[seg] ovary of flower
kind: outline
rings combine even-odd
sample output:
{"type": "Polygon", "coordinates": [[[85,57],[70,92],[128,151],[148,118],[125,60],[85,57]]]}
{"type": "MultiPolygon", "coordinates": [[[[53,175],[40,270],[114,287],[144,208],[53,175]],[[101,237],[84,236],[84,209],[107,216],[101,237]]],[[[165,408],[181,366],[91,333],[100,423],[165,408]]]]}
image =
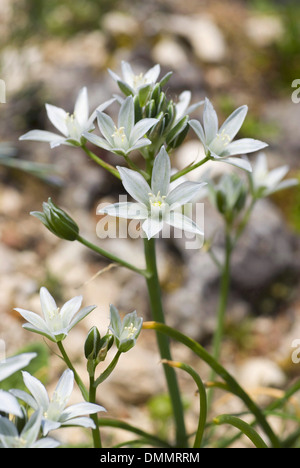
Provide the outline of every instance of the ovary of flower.
{"type": "Polygon", "coordinates": [[[82,132],[82,130],[80,126],[76,117],[75,113],[71,114],[67,113],[65,120],[69,135],[70,138],[77,140],[79,140],[82,132]]]}
{"type": "Polygon", "coordinates": [[[133,325],[135,324],[131,323],[130,326],[126,327],[124,327],[124,331],[125,329],[128,333],[128,338],[132,338],[135,334],[137,330],[137,328],[133,325]]]}

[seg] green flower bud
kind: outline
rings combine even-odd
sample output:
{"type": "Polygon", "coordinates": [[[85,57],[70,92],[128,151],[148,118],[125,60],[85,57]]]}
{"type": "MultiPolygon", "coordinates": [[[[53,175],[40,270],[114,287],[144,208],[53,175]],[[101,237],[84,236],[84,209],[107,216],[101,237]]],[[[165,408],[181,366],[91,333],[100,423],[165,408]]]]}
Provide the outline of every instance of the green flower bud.
{"type": "Polygon", "coordinates": [[[48,201],[43,203],[43,212],[31,212],[30,214],[36,217],[54,234],[58,237],[66,240],[73,241],[77,239],[79,232],[79,227],[71,217],[63,210],[57,206],[52,202],[51,198],[49,198],[48,201]]]}
{"type": "Polygon", "coordinates": [[[90,360],[94,360],[97,359],[101,344],[101,337],[98,329],[94,326],[95,327],[92,327],[88,333],[84,346],[84,351],[86,359],[90,360]]]}

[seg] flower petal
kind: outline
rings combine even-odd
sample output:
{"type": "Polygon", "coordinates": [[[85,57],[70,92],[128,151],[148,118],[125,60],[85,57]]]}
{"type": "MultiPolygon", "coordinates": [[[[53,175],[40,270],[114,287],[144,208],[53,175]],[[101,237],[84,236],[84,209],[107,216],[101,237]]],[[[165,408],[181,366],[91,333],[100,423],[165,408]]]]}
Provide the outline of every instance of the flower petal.
{"type": "Polygon", "coordinates": [[[146,72],[144,76],[147,81],[154,84],[157,80],[159,76],[160,72],[160,66],[161,65],[157,64],[151,68],[146,72]]]}
{"type": "Polygon", "coordinates": [[[189,181],[186,181],[175,187],[167,196],[166,201],[170,206],[174,205],[181,206],[191,201],[199,192],[206,184],[205,182],[201,183],[189,181]]]}
{"type": "Polygon", "coordinates": [[[115,130],[115,125],[113,121],[110,116],[109,116],[103,112],[96,111],[97,116],[97,120],[99,128],[104,137],[109,143],[112,147],[114,144],[112,135],[114,134],[115,130]]]}
{"type": "Polygon", "coordinates": [[[75,116],[81,127],[84,127],[87,123],[89,116],[89,110],[88,97],[87,88],[83,87],[80,91],[77,97],[74,108],[74,112],[75,116]]]}
{"type": "Polygon", "coordinates": [[[237,140],[231,143],[226,147],[225,151],[222,152],[221,156],[225,156],[240,155],[249,153],[257,151],[262,149],[268,146],[268,144],[259,140],[252,139],[248,138],[244,138],[244,139],[237,140]]]}
{"type": "Polygon", "coordinates": [[[68,369],[64,371],[57,384],[55,391],[56,398],[61,401],[63,401],[65,406],[73,390],[74,384],[74,376],[73,372],[69,369],[68,369]]]}
{"type": "Polygon", "coordinates": [[[170,212],[168,217],[165,219],[166,223],[178,229],[189,232],[199,235],[203,236],[204,234],[193,220],[182,214],[178,212],[173,211],[171,212],[170,212]]]}
{"type": "Polygon", "coordinates": [[[228,158],[226,157],[221,157],[219,158],[214,158],[214,160],[232,165],[239,168],[247,171],[251,173],[252,171],[252,167],[250,163],[247,159],[243,158],[233,157],[228,158]]]}
{"type": "Polygon", "coordinates": [[[61,133],[67,137],[69,134],[68,129],[66,124],[66,120],[68,115],[66,111],[64,109],[54,106],[50,104],[46,104],[46,110],[48,117],[51,122],[61,133]]]}
{"type": "Polygon", "coordinates": [[[111,151],[112,147],[104,138],[99,137],[99,136],[92,133],[86,132],[84,132],[82,136],[95,145],[108,151],[111,151]]]}
{"type": "Polygon", "coordinates": [[[155,159],[153,167],[151,183],[151,189],[154,195],[158,195],[159,191],[161,196],[166,196],[168,193],[170,181],[171,168],[170,159],[168,153],[163,146],[155,159]]]}
{"type": "Polygon", "coordinates": [[[73,319],[69,325],[67,329],[68,331],[70,330],[78,323],[83,319],[97,307],[94,305],[92,306],[88,306],[82,309],[73,319]]]}
{"type": "Polygon", "coordinates": [[[192,128],[204,146],[206,147],[206,140],[204,132],[204,130],[201,124],[198,120],[193,119],[189,121],[189,124],[192,128]]]}
{"type": "Polygon", "coordinates": [[[208,144],[215,138],[218,131],[218,119],[216,111],[215,111],[213,106],[210,101],[206,97],[205,102],[203,116],[203,122],[206,142],[208,144]]]}
{"type": "Polygon", "coordinates": [[[135,144],[137,141],[145,136],[149,129],[153,127],[158,121],[157,119],[151,118],[145,118],[136,123],[132,129],[131,133],[129,137],[129,141],[131,146],[135,144]]]}
{"type": "Polygon", "coordinates": [[[235,110],[226,120],[223,124],[219,130],[220,135],[221,134],[223,133],[229,136],[230,140],[234,140],[233,139],[237,134],[241,127],[244,121],[248,111],[248,106],[244,105],[235,110]]]}
{"type": "Polygon", "coordinates": [[[132,203],[122,202],[120,203],[112,204],[105,207],[98,211],[97,210],[97,214],[105,214],[116,217],[120,218],[131,219],[146,219],[148,215],[148,211],[145,205],[137,203],[132,203]]]}
{"type": "Polygon", "coordinates": [[[56,142],[59,144],[63,143],[67,140],[65,138],[57,134],[51,132],[40,130],[32,130],[19,137],[19,140],[25,140],[38,141],[51,143],[52,142],[56,142]]]}
{"type": "Polygon", "coordinates": [[[151,189],[146,181],[142,175],[136,171],[124,167],[116,166],[120,174],[124,188],[134,199],[143,204],[147,206],[149,205],[149,193],[151,193],[151,189]]]}
{"type": "Polygon", "coordinates": [[[21,316],[38,330],[40,330],[46,333],[50,332],[49,331],[49,330],[46,323],[44,319],[37,314],[33,312],[25,310],[18,308],[13,309],[18,312],[21,316]]]}
{"type": "Polygon", "coordinates": [[[164,221],[156,218],[152,218],[150,217],[146,219],[142,225],[143,230],[147,236],[148,240],[149,240],[154,237],[162,230],[164,221]]]}
{"type": "Polygon", "coordinates": [[[61,316],[63,325],[65,327],[67,327],[70,323],[74,316],[79,310],[81,306],[83,297],[81,295],[73,298],[66,302],[62,307],[60,311],[61,316]]]}
{"type": "Polygon", "coordinates": [[[49,403],[49,398],[46,390],[43,384],[36,378],[31,375],[28,372],[24,371],[22,373],[24,382],[26,386],[37,403],[37,406],[42,408],[44,412],[48,409],[49,403]]]}
{"type": "Polygon", "coordinates": [[[122,61],[121,64],[122,73],[124,81],[131,87],[133,87],[133,80],[134,74],[130,64],[128,62],[124,61],[122,61]]]}
{"type": "Polygon", "coordinates": [[[14,415],[22,418],[23,415],[18,402],[16,398],[11,394],[5,391],[1,390],[0,391],[0,412],[3,412],[8,414],[12,414],[14,415]]]}
{"type": "Polygon", "coordinates": [[[132,96],[128,96],[124,101],[121,106],[119,113],[118,120],[118,128],[124,127],[123,128],[128,140],[130,139],[131,132],[134,126],[134,118],[135,120],[134,111],[134,104],[132,96]]]}
{"type": "Polygon", "coordinates": [[[61,412],[60,422],[64,422],[69,421],[74,418],[81,416],[92,414],[102,411],[106,412],[105,408],[99,405],[87,402],[83,402],[75,404],[74,404],[64,409],[62,413],[61,412]]]}
{"type": "Polygon", "coordinates": [[[0,362],[0,381],[4,380],[5,379],[19,370],[27,366],[31,360],[37,356],[37,354],[35,353],[25,353],[14,356],[7,358],[3,361],[0,362]]]}
{"type": "Polygon", "coordinates": [[[53,313],[53,312],[57,310],[57,306],[55,301],[54,299],[49,292],[45,287],[41,287],[40,292],[40,300],[43,314],[46,321],[46,323],[50,315],[51,317],[53,313]]]}

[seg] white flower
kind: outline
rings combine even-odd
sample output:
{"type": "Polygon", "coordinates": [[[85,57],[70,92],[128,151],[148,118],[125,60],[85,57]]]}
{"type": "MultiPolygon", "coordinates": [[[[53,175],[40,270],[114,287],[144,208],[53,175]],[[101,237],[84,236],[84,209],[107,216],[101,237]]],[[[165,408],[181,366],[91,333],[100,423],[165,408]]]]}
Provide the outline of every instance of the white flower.
{"type": "Polygon", "coordinates": [[[226,120],[220,128],[217,115],[210,101],[206,97],[203,116],[203,127],[198,120],[191,120],[189,123],[202,143],[204,147],[206,155],[211,157],[211,159],[231,164],[251,172],[252,168],[248,160],[231,156],[241,155],[254,152],[260,150],[268,145],[262,141],[246,138],[234,141],[233,140],[239,131],[243,123],[248,111],[248,106],[242,106],[235,110],[226,120]]]}
{"type": "Polygon", "coordinates": [[[6,88],[4,80],[0,79],[0,103],[5,103],[6,101],[6,88]]]}
{"type": "Polygon", "coordinates": [[[290,179],[282,180],[287,174],[289,170],[289,166],[285,165],[274,169],[270,171],[268,169],[267,158],[265,153],[261,152],[258,155],[254,165],[252,173],[250,177],[251,184],[254,196],[258,198],[264,197],[283,189],[298,185],[299,181],[296,179],[290,179]]]}
{"type": "Polygon", "coordinates": [[[94,310],[96,306],[87,306],[78,313],[82,302],[82,296],[77,296],[71,299],[63,305],[61,309],[57,307],[56,302],[45,287],[40,288],[40,301],[43,314],[43,318],[39,315],[33,312],[18,308],[14,309],[21,314],[24,319],[29,321],[22,326],[28,330],[45,336],[55,342],[62,341],[73,327],[93,310],[94,310]]]}
{"type": "Polygon", "coordinates": [[[110,205],[98,211],[100,214],[105,213],[112,216],[131,219],[137,219],[144,220],[142,227],[149,240],[161,231],[164,223],[166,223],[179,229],[201,235],[203,234],[193,220],[185,216],[180,212],[174,210],[191,201],[199,190],[203,187],[204,183],[199,183],[187,181],[180,184],[174,188],[170,187],[170,180],[171,170],[169,157],[164,147],[162,147],[155,160],[152,175],[151,188],[141,174],[135,171],[122,167],[118,167],[124,188],[138,203],[127,203],[127,202],[110,205]]]}
{"type": "Polygon", "coordinates": [[[151,68],[145,73],[141,73],[137,75],[133,72],[131,65],[125,61],[121,61],[122,78],[112,71],[108,70],[113,79],[118,83],[124,84],[131,91],[132,95],[138,94],[139,90],[142,88],[150,85],[151,86],[155,85],[160,73],[160,65],[156,64],[155,66],[151,68]]]}
{"type": "Polygon", "coordinates": [[[62,133],[62,135],[42,130],[33,130],[23,135],[18,139],[23,140],[29,140],[49,142],[52,149],[62,144],[69,145],[82,145],[82,136],[84,132],[92,130],[95,127],[93,123],[96,117],[96,110],[104,111],[114,100],[114,99],[109,100],[97,107],[97,109],[89,116],[89,108],[87,88],[83,86],[78,95],[75,104],[73,114],[68,113],[63,109],[46,103],[46,110],[48,118],[57,130],[62,133]]]}
{"type": "Polygon", "coordinates": [[[40,409],[33,414],[27,422],[21,432],[19,433],[15,425],[8,419],[0,416],[0,448],[55,448],[59,446],[59,442],[49,437],[38,439],[42,418],[42,410],[40,409]]]}
{"type": "Polygon", "coordinates": [[[112,152],[125,156],[133,150],[150,145],[151,141],[145,137],[145,135],[149,129],[155,125],[158,121],[157,119],[147,118],[141,120],[135,124],[134,102],[132,96],[128,96],[123,102],[120,109],[118,119],[118,123],[116,126],[110,116],[102,112],[97,111],[98,126],[104,138],[98,136],[92,133],[86,132],[84,133],[84,137],[95,145],[112,152]]]}
{"type": "Polygon", "coordinates": [[[134,346],[142,328],[143,320],[141,317],[137,317],[136,311],[130,313],[125,316],[122,322],[118,311],[114,305],[110,305],[110,322],[109,329],[112,333],[115,339],[116,345],[120,352],[127,352],[134,346]]]}
{"type": "MultiPolygon", "coordinates": [[[[27,366],[32,359],[36,357],[36,353],[25,353],[5,359],[0,362],[0,381],[5,379],[19,370],[27,366]]],[[[6,391],[0,390],[0,411],[4,412],[8,414],[12,414],[17,416],[22,417],[22,413],[19,405],[15,397],[6,391]]]]}
{"type": "Polygon", "coordinates": [[[62,426],[80,426],[90,428],[95,428],[94,422],[88,417],[84,417],[84,415],[96,413],[102,411],[106,411],[103,407],[93,403],[85,402],[74,404],[68,407],[67,404],[73,390],[74,382],[74,374],[70,369],[66,369],[60,378],[51,399],[50,400],[46,389],[40,381],[26,372],[23,372],[23,376],[24,382],[31,395],[26,392],[17,389],[11,390],[16,397],[21,399],[35,410],[42,409],[42,423],[43,436],[47,435],[49,431],[57,429],[62,426]]]}

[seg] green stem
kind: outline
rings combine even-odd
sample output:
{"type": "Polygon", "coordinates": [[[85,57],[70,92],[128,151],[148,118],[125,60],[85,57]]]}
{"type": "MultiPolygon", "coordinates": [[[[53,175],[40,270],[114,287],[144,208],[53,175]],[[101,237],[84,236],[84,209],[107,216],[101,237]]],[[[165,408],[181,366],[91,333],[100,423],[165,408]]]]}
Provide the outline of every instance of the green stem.
{"type": "Polygon", "coordinates": [[[111,427],[124,430],[138,435],[143,437],[148,440],[151,445],[155,445],[159,447],[171,448],[172,446],[165,441],[161,439],[154,435],[148,433],[142,430],[123,421],[107,418],[99,418],[98,423],[100,427],[111,427]]]}
{"type": "MultiPolygon", "coordinates": [[[[146,240],[146,238],[144,244],[147,270],[149,274],[149,278],[146,278],[152,315],[154,320],[163,324],[165,321],[163,308],[162,304],[161,289],[158,276],[156,261],[155,239],[146,240]]],[[[164,364],[164,371],[173,410],[176,428],[176,442],[178,447],[187,447],[187,437],[185,428],[184,413],[183,406],[176,376],[174,369],[164,364]]],[[[158,333],[156,336],[161,359],[172,360],[170,349],[169,339],[166,337],[158,333]]]]}
{"type": "MultiPolygon", "coordinates": [[[[90,417],[93,421],[96,427],[92,430],[92,434],[94,446],[94,448],[100,448],[102,447],[101,438],[98,420],[97,414],[91,414],[90,417]]],[[[96,388],[97,388],[94,384],[94,376],[90,376],[89,402],[92,403],[96,403],[96,388]]]]}
{"type": "Polygon", "coordinates": [[[176,330],[164,324],[155,322],[144,322],[143,329],[151,329],[161,333],[185,345],[190,349],[213,369],[228,385],[231,392],[240,398],[255,417],[261,427],[269,438],[274,448],[280,447],[280,443],[277,437],[274,433],[262,411],[238,383],[231,374],[228,373],[224,367],[219,364],[199,343],[176,330]]]}
{"type": "Polygon", "coordinates": [[[78,235],[77,239],[76,240],[95,252],[114,262],[118,263],[118,264],[127,268],[145,277],[149,276],[148,275],[147,271],[136,267],[133,265],[125,261],[103,249],[95,245],[89,241],[78,235]]]}
{"type": "Polygon", "coordinates": [[[68,368],[72,370],[74,374],[74,378],[78,386],[79,387],[83,397],[86,401],[89,401],[89,395],[87,390],[85,386],[74,367],[71,362],[63,346],[61,341],[57,343],[59,349],[66,364],[67,364],[68,368]]]}
{"type": "Polygon", "coordinates": [[[268,448],[268,447],[263,440],[253,428],[249,424],[238,418],[234,416],[224,414],[219,416],[214,419],[214,423],[218,425],[225,424],[230,424],[238,429],[244,434],[252,441],[256,448],[268,448]]]}
{"type": "Polygon", "coordinates": [[[104,372],[98,377],[94,383],[95,388],[110,376],[110,375],[115,368],[122,353],[119,351],[118,350],[115,356],[112,361],[104,372]]]}
{"type": "Polygon", "coordinates": [[[100,158],[100,157],[96,155],[91,151],[84,145],[82,145],[82,148],[89,157],[95,162],[103,168],[119,179],[121,179],[120,175],[117,169],[108,163],[107,163],[100,158]]]}
{"type": "Polygon", "coordinates": [[[183,176],[197,168],[201,166],[207,162],[211,159],[210,154],[203,159],[197,163],[191,165],[179,171],[171,177],[171,181],[173,181],[183,176]]]}
{"type": "Polygon", "coordinates": [[[201,445],[205,428],[207,416],[207,403],[206,390],[201,378],[197,372],[193,368],[186,364],[181,362],[167,361],[166,359],[165,363],[172,367],[176,367],[183,370],[189,374],[193,379],[198,387],[200,404],[200,413],[199,420],[194,443],[193,448],[201,448],[201,445]]]}

